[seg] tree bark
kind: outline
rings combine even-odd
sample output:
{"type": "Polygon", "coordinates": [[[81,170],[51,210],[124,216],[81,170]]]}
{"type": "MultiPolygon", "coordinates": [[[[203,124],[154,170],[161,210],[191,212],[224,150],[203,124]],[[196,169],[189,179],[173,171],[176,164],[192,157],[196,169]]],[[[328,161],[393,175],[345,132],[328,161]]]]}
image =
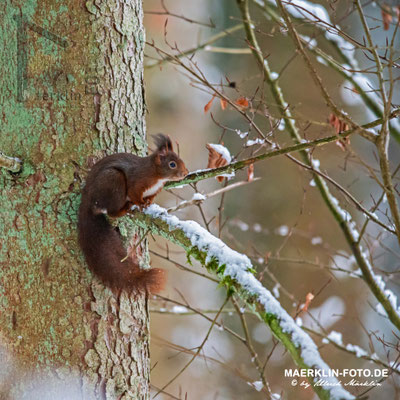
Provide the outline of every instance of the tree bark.
{"type": "MultiPolygon", "coordinates": [[[[31,0],[21,1],[3,0],[0,6],[0,105],[0,152],[23,159],[23,170],[17,175],[4,170],[0,170],[0,225],[4,235],[0,245],[0,312],[2,359],[9,367],[2,373],[0,398],[61,398],[67,394],[73,398],[146,399],[149,395],[149,319],[146,298],[129,296],[125,292],[116,297],[89,273],[77,244],[76,221],[82,183],[93,161],[107,153],[128,151],[143,155],[146,151],[143,88],[143,59],[144,37],[142,4],[140,0],[75,1],[31,0]]],[[[148,259],[146,243],[142,243],[142,256],[148,259]]],[[[126,220],[123,226],[128,233],[132,228],[126,220]]]]}

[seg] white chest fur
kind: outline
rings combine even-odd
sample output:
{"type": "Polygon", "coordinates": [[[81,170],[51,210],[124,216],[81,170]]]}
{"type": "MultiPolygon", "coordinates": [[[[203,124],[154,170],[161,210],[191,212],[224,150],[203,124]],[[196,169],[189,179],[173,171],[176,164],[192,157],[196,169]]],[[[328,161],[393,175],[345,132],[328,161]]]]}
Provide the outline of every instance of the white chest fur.
{"type": "Polygon", "coordinates": [[[149,197],[157,193],[164,185],[168,180],[169,179],[159,179],[156,184],[155,184],[147,189],[143,194],[143,198],[149,197]]]}

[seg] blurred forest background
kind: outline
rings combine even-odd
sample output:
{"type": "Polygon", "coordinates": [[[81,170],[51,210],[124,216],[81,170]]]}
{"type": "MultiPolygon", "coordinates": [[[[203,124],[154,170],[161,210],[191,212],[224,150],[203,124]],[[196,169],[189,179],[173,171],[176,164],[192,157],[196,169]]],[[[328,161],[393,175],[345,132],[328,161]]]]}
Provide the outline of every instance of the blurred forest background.
{"type": "MultiPolygon", "coordinates": [[[[227,219],[221,237],[229,246],[250,256],[264,285],[273,292],[286,310],[304,326],[327,334],[333,330],[343,334],[343,344],[354,343],[389,363],[397,357],[381,342],[397,343],[397,338],[389,321],[376,311],[376,301],[363,281],[336,269],[355,270],[354,260],[339,228],[316,190],[311,174],[282,156],[255,163],[255,176],[262,179],[225,193],[223,217],[227,219]],[[305,303],[308,292],[314,295],[307,312],[299,312],[300,305],[305,303]]],[[[160,132],[168,134],[179,143],[180,154],[191,171],[208,167],[206,143],[219,143],[224,126],[231,128],[224,133],[223,142],[233,155],[248,156],[254,148],[243,150],[243,141],[235,131],[249,132],[249,125],[231,106],[223,110],[217,98],[206,113],[204,109],[212,97],[210,92],[193,84],[189,74],[170,62],[151,67],[159,56],[151,46],[147,46],[145,81],[148,112],[147,129],[151,148],[150,134],[160,132]]],[[[181,306],[186,304],[213,318],[225,299],[225,291],[209,280],[183,270],[156,254],[166,256],[166,243],[157,237],[151,244],[153,267],[168,268],[168,285],[161,298],[152,300],[151,334],[152,381],[155,393],[181,370],[204,339],[210,327],[210,321],[181,306]]],[[[252,382],[258,381],[259,377],[248,348],[223,328],[214,327],[199,356],[165,391],[179,398],[212,400],[235,399],[261,399],[265,397],[252,382]]],[[[259,42],[272,70],[279,74],[279,83],[305,139],[309,140],[335,134],[328,122],[330,113],[287,34],[273,21],[267,19],[252,2],[251,14],[259,42]]],[[[165,2],[169,12],[187,19],[166,15],[159,0],[147,0],[144,5],[147,41],[168,52],[174,53],[166,42],[182,51],[195,47],[222,31],[243,22],[235,1],[196,1],[178,0],[165,2]],[[210,24],[210,18],[215,28],[196,23],[210,24]]],[[[192,56],[210,83],[224,83],[223,93],[232,98],[263,96],[272,116],[279,117],[274,102],[245,39],[244,29],[238,29],[192,56]],[[241,49],[235,53],[221,52],[218,48],[241,49]]],[[[369,176],[359,158],[374,168],[378,165],[374,149],[363,138],[353,135],[344,150],[334,143],[316,149],[312,155],[321,161],[321,169],[347,189],[369,210],[381,193],[381,189],[369,176]]],[[[287,399],[316,399],[312,390],[290,386],[291,379],[283,377],[285,368],[296,368],[291,357],[272,336],[268,328],[254,316],[245,314],[255,351],[266,365],[265,374],[273,392],[287,399]]],[[[369,248],[380,275],[384,276],[388,286],[396,295],[399,291],[399,248],[395,238],[370,222],[368,229],[369,248]]],[[[314,58],[312,60],[335,103],[360,124],[374,120],[348,82],[314,58]]],[[[332,19],[344,31],[362,42],[363,33],[359,17],[353,10],[353,1],[321,1],[332,19]]],[[[374,364],[323,342],[319,337],[311,334],[319,345],[322,356],[332,368],[377,368],[374,364]]],[[[207,221],[214,217],[209,226],[211,233],[218,235],[218,215],[221,199],[218,195],[204,203],[201,210],[194,205],[177,212],[179,219],[195,219],[204,226],[202,212],[207,221]]],[[[382,46],[393,32],[394,24],[386,32],[382,27],[382,3],[365,2],[364,10],[375,41],[382,46]]],[[[372,398],[399,398],[399,381],[395,373],[378,388],[373,389],[372,398]]],[[[242,324],[231,303],[217,321],[243,336],[242,324]]],[[[316,39],[320,48],[333,53],[320,31],[309,24],[297,24],[297,29],[303,34],[316,39]]],[[[341,194],[332,189],[344,209],[349,210],[357,224],[362,225],[363,218],[341,194]]],[[[208,193],[224,185],[213,178],[197,183],[197,192],[208,193]]],[[[174,206],[180,199],[165,190],[156,202],[164,207],[174,206]]],[[[178,248],[169,244],[169,258],[185,265],[187,256],[178,248]]],[[[284,127],[273,133],[281,145],[293,144],[284,127]]],[[[190,199],[196,191],[186,188],[171,191],[185,199],[190,199]]],[[[361,67],[366,68],[371,61],[357,49],[355,55],[361,67]]],[[[399,145],[392,140],[390,159],[399,161],[399,145]]],[[[259,115],[255,121],[268,132],[268,119],[259,115]]],[[[246,180],[246,170],[236,173],[235,180],[246,180]]],[[[395,81],[394,103],[398,102],[399,83],[395,81]]],[[[384,219],[386,207],[383,203],[379,217],[384,219]]],[[[159,399],[175,398],[165,394],[158,394],[159,399]]],[[[197,264],[192,269],[207,274],[197,264]]],[[[247,139],[255,139],[256,135],[251,130],[247,139]]],[[[371,82],[376,85],[374,77],[369,75],[371,82]]]]}

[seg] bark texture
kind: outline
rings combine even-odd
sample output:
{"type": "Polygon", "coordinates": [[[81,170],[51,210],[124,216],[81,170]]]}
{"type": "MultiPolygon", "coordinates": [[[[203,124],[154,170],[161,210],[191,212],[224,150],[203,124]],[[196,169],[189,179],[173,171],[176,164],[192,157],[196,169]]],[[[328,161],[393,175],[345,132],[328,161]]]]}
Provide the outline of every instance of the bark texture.
{"type": "MultiPolygon", "coordinates": [[[[124,293],[114,296],[90,275],[77,244],[76,220],[81,185],[93,160],[106,152],[129,151],[143,155],[146,151],[143,88],[143,58],[144,36],[141,0],[91,0],[87,1],[49,0],[3,0],[0,5],[0,151],[23,160],[23,171],[16,175],[0,169],[0,225],[3,235],[0,245],[0,283],[1,365],[5,367],[0,375],[0,398],[69,398],[146,399],[149,395],[149,332],[147,304],[144,297],[133,298],[124,293]]],[[[126,220],[121,231],[132,232],[132,228],[126,220]]],[[[145,246],[142,251],[145,260],[147,256],[145,246]]]]}

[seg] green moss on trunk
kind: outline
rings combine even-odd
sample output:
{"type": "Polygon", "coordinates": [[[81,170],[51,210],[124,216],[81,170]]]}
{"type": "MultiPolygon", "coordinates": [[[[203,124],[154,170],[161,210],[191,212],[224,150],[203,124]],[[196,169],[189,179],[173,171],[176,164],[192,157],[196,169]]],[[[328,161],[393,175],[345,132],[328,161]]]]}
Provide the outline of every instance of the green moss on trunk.
{"type": "Polygon", "coordinates": [[[141,2],[137,0],[104,2],[100,8],[93,0],[85,3],[64,0],[24,1],[20,9],[10,0],[4,0],[0,6],[0,70],[1,76],[0,151],[23,160],[23,170],[16,176],[4,170],[0,170],[0,224],[5,238],[0,245],[0,317],[2,343],[15,362],[16,368],[9,374],[14,383],[8,389],[17,397],[39,383],[36,374],[39,370],[49,391],[66,390],[58,384],[73,378],[88,399],[95,393],[106,393],[107,398],[147,398],[149,390],[148,315],[144,298],[130,298],[124,294],[117,298],[94,280],[86,267],[77,244],[76,215],[80,199],[80,187],[93,158],[118,151],[145,152],[144,101],[142,97],[144,37],[141,2]]]}

